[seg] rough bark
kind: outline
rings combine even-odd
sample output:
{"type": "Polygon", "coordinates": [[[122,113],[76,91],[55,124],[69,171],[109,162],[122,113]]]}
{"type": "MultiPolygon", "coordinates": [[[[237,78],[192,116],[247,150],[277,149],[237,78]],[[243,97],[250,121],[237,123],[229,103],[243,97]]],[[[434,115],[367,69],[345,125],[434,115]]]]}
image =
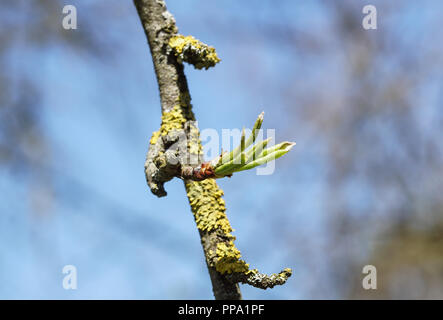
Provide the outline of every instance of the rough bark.
{"type": "MultiPolygon", "coordinates": [[[[166,47],[171,36],[175,35],[178,31],[173,17],[166,9],[164,1],[160,0],[134,0],[143,28],[147,37],[152,57],[159,88],[161,102],[162,114],[170,112],[184,94],[189,96],[189,91],[183,65],[176,60],[173,56],[167,54],[166,47]]],[[[213,292],[216,299],[224,299],[237,300],[241,299],[241,293],[238,284],[228,280],[227,276],[220,273],[214,267],[209,265],[209,252],[217,242],[217,236],[215,230],[211,231],[207,231],[198,229],[199,231],[213,288],[213,292]]],[[[183,108],[188,108],[184,114],[188,122],[194,121],[190,103],[183,108]]],[[[149,152],[158,153],[159,150],[152,150],[152,144],[149,152]]],[[[188,128],[184,123],[183,128],[188,128]]]]}

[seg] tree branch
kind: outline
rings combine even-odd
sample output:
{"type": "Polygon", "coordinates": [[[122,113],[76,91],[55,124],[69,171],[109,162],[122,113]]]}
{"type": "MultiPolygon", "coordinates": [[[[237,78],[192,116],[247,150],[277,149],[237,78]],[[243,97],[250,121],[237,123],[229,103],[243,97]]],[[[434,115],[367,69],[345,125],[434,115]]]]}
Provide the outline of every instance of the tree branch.
{"type": "Polygon", "coordinates": [[[215,298],[237,300],[242,298],[238,283],[246,283],[263,289],[284,283],[291,274],[290,269],[286,269],[280,273],[269,276],[259,273],[256,269],[250,270],[248,264],[242,260],[240,252],[234,245],[235,237],[231,234],[232,229],[225,213],[225,204],[222,198],[223,192],[216,184],[211,167],[202,161],[202,148],[192,109],[191,101],[182,61],[193,64],[197,69],[208,68],[220,61],[215,53],[215,49],[190,36],[185,37],[177,34],[178,31],[173,17],[167,10],[163,0],[133,0],[148,40],[159,87],[162,111],[162,123],[159,131],[153,133],[145,165],[145,172],[148,184],[152,192],[158,196],[165,196],[164,183],[175,177],[183,178],[189,201],[199,232],[213,288],[215,298]]]}
{"type": "MultiPolygon", "coordinates": [[[[183,65],[171,56],[166,54],[166,47],[170,38],[178,32],[174,18],[166,9],[164,1],[160,0],[134,0],[135,5],[141,20],[150,48],[158,82],[161,101],[162,113],[166,114],[173,111],[174,106],[179,105],[179,112],[184,120],[183,126],[176,131],[185,130],[188,137],[190,129],[194,120],[187,81],[183,71],[183,65]]],[[[215,267],[208,265],[208,268],[213,288],[214,295],[216,299],[228,299],[237,300],[242,298],[238,284],[227,280],[226,276],[216,271],[215,267]]],[[[217,230],[199,230],[202,244],[206,256],[208,256],[209,252],[216,242],[215,241],[217,230]]],[[[176,139],[171,139],[164,142],[165,139],[158,139],[154,142],[151,138],[151,145],[148,153],[148,157],[157,154],[165,149],[165,145],[176,139]]],[[[196,188],[192,183],[185,183],[187,191],[192,194],[196,188]]],[[[220,192],[214,181],[209,188],[209,192],[220,192]]],[[[154,161],[150,161],[146,167],[157,173],[159,171],[152,167],[154,161]]],[[[161,195],[164,190],[161,185],[158,190],[161,195]]],[[[152,175],[148,174],[149,180],[153,181],[152,175]]]]}

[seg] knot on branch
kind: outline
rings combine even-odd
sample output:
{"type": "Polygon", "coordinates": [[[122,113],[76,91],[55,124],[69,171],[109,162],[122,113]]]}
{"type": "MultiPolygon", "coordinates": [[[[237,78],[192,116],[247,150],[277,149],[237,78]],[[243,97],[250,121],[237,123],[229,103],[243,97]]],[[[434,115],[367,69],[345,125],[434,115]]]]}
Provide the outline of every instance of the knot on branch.
{"type": "Polygon", "coordinates": [[[172,148],[169,149],[175,142],[179,140],[179,136],[183,134],[183,133],[177,130],[173,130],[170,135],[162,136],[157,132],[154,133],[151,139],[151,144],[147,155],[147,159],[145,163],[145,173],[148,185],[151,189],[152,193],[159,197],[166,196],[167,194],[164,188],[164,183],[175,177],[179,169],[179,160],[177,156],[177,151],[172,148]]]}
{"type": "Polygon", "coordinates": [[[189,98],[185,95],[181,95],[178,99],[178,104],[174,106],[170,112],[163,113],[161,126],[159,130],[154,132],[150,140],[150,145],[145,164],[145,173],[148,185],[151,189],[152,193],[159,197],[166,196],[166,192],[164,188],[164,183],[176,177],[198,181],[212,177],[214,174],[210,167],[202,163],[201,158],[201,145],[199,142],[199,132],[194,120],[194,116],[189,110],[189,98]]]}
{"type": "Polygon", "coordinates": [[[285,141],[271,147],[266,148],[270,139],[263,140],[258,142],[256,140],[263,121],[263,111],[258,117],[253,127],[250,135],[246,140],[245,129],[243,129],[239,146],[232,151],[223,153],[211,161],[203,162],[201,157],[202,149],[199,139],[199,131],[193,120],[193,114],[187,114],[190,104],[189,95],[181,94],[178,100],[179,104],[175,105],[170,112],[163,113],[160,131],[154,132],[150,141],[151,145],[145,168],[148,183],[153,193],[160,197],[166,195],[163,184],[175,176],[185,180],[200,181],[211,178],[231,177],[232,173],[251,169],[276,159],[286,154],[296,143],[285,141]]]}

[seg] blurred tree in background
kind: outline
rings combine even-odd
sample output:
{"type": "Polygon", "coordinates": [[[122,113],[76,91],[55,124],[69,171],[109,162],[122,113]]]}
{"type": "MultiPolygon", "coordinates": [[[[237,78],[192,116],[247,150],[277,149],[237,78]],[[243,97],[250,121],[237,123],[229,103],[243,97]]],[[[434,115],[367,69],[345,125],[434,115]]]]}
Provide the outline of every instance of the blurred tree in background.
{"type": "Polygon", "coordinates": [[[60,14],[64,5],[59,1],[37,0],[31,2],[7,0],[0,3],[0,10],[2,17],[2,22],[0,30],[0,64],[2,71],[0,75],[0,118],[1,124],[0,131],[0,164],[4,166],[20,179],[31,185],[29,195],[35,212],[44,214],[50,211],[49,205],[53,196],[53,175],[56,175],[52,166],[52,150],[47,138],[41,112],[42,104],[42,94],[45,82],[45,74],[32,72],[31,65],[39,56],[43,56],[45,49],[58,46],[64,46],[88,57],[107,58],[109,54],[103,54],[110,43],[101,42],[101,38],[94,32],[97,28],[96,22],[92,18],[102,7],[96,4],[91,6],[87,17],[81,22],[86,26],[79,31],[72,34],[60,27],[60,14]]]}
{"type": "MultiPolygon", "coordinates": [[[[425,21],[412,21],[407,25],[398,18],[414,11],[414,5],[402,5],[398,2],[375,2],[379,15],[379,29],[370,33],[361,27],[361,3],[353,1],[328,2],[325,8],[331,16],[331,26],[327,37],[323,34],[315,35],[307,41],[296,41],[295,47],[299,48],[308,42],[316,44],[315,53],[306,44],[307,55],[315,54],[317,59],[335,65],[332,73],[328,67],[322,74],[307,75],[308,81],[296,75],[287,90],[288,112],[295,105],[293,122],[314,133],[313,143],[322,145],[321,156],[325,157],[327,184],[323,205],[328,221],[325,231],[329,238],[324,249],[327,254],[325,258],[332,267],[332,274],[318,275],[331,286],[341,289],[346,298],[443,298],[443,262],[439,256],[442,249],[443,223],[442,219],[443,199],[438,191],[443,188],[442,129],[442,68],[443,46],[431,39],[441,37],[442,22],[434,17],[428,17],[426,9],[422,12],[425,21]],[[363,290],[359,273],[366,264],[376,265],[379,273],[378,291],[363,290]],[[434,30],[435,34],[429,35],[423,30],[434,30]],[[358,279],[349,281],[350,274],[358,279]]],[[[322,295],[321,288],[313,293],[313,297],[322,295]]]]}

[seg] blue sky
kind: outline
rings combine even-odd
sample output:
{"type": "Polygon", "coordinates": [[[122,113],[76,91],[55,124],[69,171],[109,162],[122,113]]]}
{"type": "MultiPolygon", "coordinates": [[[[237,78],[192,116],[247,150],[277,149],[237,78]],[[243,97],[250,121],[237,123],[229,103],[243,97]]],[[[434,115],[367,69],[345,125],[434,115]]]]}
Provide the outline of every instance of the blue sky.
{"type": "MultiPolygon", "coordinates": [[[[212,292],[197,231],[186,197],[182,182],[176,179],[166,184],[168,197],[159,199],[151,194],[145,182],[143,166],[150,136],[160,126],[160,107],[156,81],[145,37],[132,2],[107,1],[110,5],[93,32],[102,32],[111,57],[104,59],[56,43],[28,51],[19,43],[10,58],[11,63],[38,83],[43,98],[39,112],[50,148],[46,163],[51,169],[50,188],[29,184],[7,170],[0,171],[0,188],[3,195],[0,219],[0,298],[87,299],[212,299],[212,292]],[[62,289],[62,267],[69,263],[78,268],[78,290],[69,291],[62,289]],[[29,194],[34,194],[45,209],[39,211],[29,194]]],[[[326,170],[325,146],[321,140],[316,140],[318,133],[292,121],[286,114],[290,110],[301,112],[296,101],[287,103],[284,88],[297,72],[306,73],[306,82],[298,84],[301,90],[323,72],[339,75],[334,83],[319,83],[318,88],[341,88],[343,79],[339,77],[340,53],[325,60],[301,53],[290,43],[273,42],[261,32],[267,24],[322,35],[328,44],[332,26],[328,19],[329,12],[320,1],[284,1],[276,7],[275,1],[261,1],[248,6],[237,1],[167,1],[168,9],[175,15],[181,34],[191,34],[216,48],[222,62],[214,68],[204,72],[185,66],[195,112],[200,128],[213,128],[220,132],[224,128],[239,128],[252,124],[259,113],[265,111],[264,128],[275,128],[277,140],[292,140],[298,143],[288,155],[277,161],[275,174],[268,176],[256,176],[254,172],[244,172],[218,182],[225,193],[229,219],[235,230],[236,243],[246,261],[263,272],[274,273],[286,267],[293,267],[294,275],[284,286],[265,291],[242,285],[243,297],[250,299],[290,299],[309,298],[309,288],[325,286],[323,297],[340,297],[341,291],[318,282],[317,274],[329,271],[324,257],[326,209],[323,201],[326,170]],[[305,239],[310,239],[308,248],[304,248],[305,239]]],[[[103,1],[71,2],[77,6],[79,29],[90,7],[103,5],[103,1]]],[[[357,207],[366,201],[367,192],[359,185],[348,187],[357,207]]],[[[411,21],[422,22],[412,10],[403,10],[398,18],[407,32],[411,21]]],[[[330,46],[339,51],[335,43],[330,46]]],[[[430,16],[432,10],[424,10],[430,16]]],[[[20,96],[20,88],[14,90],[20,96]]]]}

